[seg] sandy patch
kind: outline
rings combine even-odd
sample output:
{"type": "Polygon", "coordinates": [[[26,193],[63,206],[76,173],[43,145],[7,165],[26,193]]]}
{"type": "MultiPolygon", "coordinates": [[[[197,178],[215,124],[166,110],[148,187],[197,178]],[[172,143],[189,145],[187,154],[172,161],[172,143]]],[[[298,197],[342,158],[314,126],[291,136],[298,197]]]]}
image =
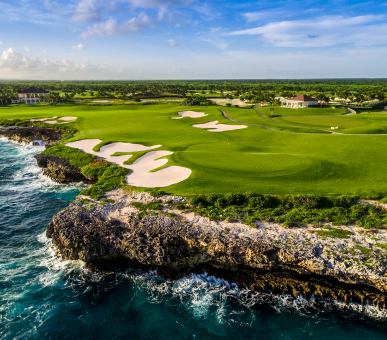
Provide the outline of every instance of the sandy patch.
{"type": "Polygon", "coordinates": [[[78,117],[67,116],[66,117],[62,117],[58,118],[58,120],[71,121],[78,119],[76,118],[78,117]]]}
{"type": "Polygon", "coordinates": [[[188,111],[184,111],[182,112],[178,112],[179,115],[181,115],[181,117],[171,117],[171,119],[181,119],[185,117],[196,118],[204,117],[208,115],[202,112],[188,111]]]}
{"type": "Polygon", "coordinates": [[[56,116],[53,117],[40,119],[30,119],[30,121],[41,121],[47,124],[66,124],[74,121],[78,118],[69,116],[58,118],[57,120],[53,120],[57,118],[57,116],[56,116]],[[63,122],[58,122],[58,120],[65,121],[63,122]]]}
{"type": "Polygon", "coordinates": [[[201,124],[196,124],[192,125],[192,127],[201,128],[207,129],[207,131],[214,132],[219,132],[235,130],[246,128],[248,127],[245,125],[234,125],[218,124],[218,121],[211,121],[213,122],[209,122],[201,124]]]}
{"type": "Polygon", "coordinates": [[[176,166],[167,167],[156,172],[149,173],[149,171],[165,165],[168,161],[167,159],[156,160],[158,158],[172,154],[172,152],[166,151],[150,151],[130,165],[123,164],[126,160],[130,159],[131,155],[110,156],[116,152],[127,152],[146,151],[161,147],[161,145],[157,145],[148,147],[140,144],[124,143],[121,142],[108,144],[102,147],[99,152],[92,151],[93,147],[102,142],[98,139],[87,139],[74,142],[70,142],[65,145],[79,149],[85,152],[95,155],[99,158],[105,159],[113,164],[115,164],[131,170],[131,173],[125,178],[128,184],[140,187],[163,187],[178,183],[188,178],[191,174],[191,170],[187,168],[176,166]]]}
{"type": "Polygon", "coordinates": [[[173,152],[165,151],[151,151],[137,160],[131,165],[123,166],[133,171],[126,179],[128,184],[141,187],[162,187],[171,185],[182,181],[188,178],[191,174],[191,170],[187,168],[176,166],[171,166],[152,173],[148,172],[149,171],[165,165],[168,161],[167,159],[157,159],[161,157],[173,154],[173,152]]]}
{"type": "Polygon", "coordinates": [[[43,121],[55,119],[58,117],[56,116],[53,117],[40,119],[30,119],[30,121],[43,121]]]}
{"type": "Polygon", "coordinates": [[[104,100],[95,100],[91,102],[96,103],[105,103],[110,102],[112,101],[104,100]]]}
{"type": "Polygon", "coordinates": [[[225,104],[230,103],[233,105],[237,105],[242,106],[251,105],[244,102],[239,99],[232,99],[231,103],[230,100],[228,99],[209,99],[212,101],[216,103],[222,105],[220,104],[227,105],[225,104]]]}

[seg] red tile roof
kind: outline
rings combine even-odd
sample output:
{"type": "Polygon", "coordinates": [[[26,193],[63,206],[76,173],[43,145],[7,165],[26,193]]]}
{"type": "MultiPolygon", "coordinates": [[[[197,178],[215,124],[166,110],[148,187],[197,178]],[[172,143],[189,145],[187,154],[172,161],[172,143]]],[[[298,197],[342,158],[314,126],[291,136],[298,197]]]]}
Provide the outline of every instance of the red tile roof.
{"type": "Polygon", "coordinates": [[[299,101],[304,101],[302,102],[311,101],[316,101],[318,100],[314,98],[304,94],[303,94],[301,95],[300,95],[296,97],[290,99],[288,100],[299,101]]]}

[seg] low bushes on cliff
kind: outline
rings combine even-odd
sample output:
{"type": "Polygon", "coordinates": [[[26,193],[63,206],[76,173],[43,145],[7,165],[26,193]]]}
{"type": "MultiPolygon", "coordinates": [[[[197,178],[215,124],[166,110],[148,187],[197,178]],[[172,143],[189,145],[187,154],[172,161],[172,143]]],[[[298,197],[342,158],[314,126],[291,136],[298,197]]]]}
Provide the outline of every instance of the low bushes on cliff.
{"type": "Polygon", "coordinates": [[[105,160],[100,159],[99,160],[95,160],[90,163],[86,165],[82,168],[82,174],[86,176],[93,177],[102,177],[103,174],[111,164],[109,162],[105,160]]]}
{"type": "Polygon", "coordinates": [[[43,154],[50,156],[56,156],[70,160],[70,164],[77,168],[79,167],[83,167],[87,165],[96,159],[96,156],[89,154],[83,152],[78,149],[69,147],[64,145],[56,145],[43,151],[43,154]]]}
{"type": "Polygon", "coordinates": [[[336,226],[354,224],[368,229],[375,228],[384,228],[387,223],[387,211],[377,207],[369,205],[362,205],[356,204],[356,199],[348,196],[331,197],[309,196],[265,196],[252,193],[244,194],[208,195],[199,195],[188,197],[187,201],[195,212],[201,216],[205,216],[212,220],[242,221],[247,224],[255,227],[257,221],[281,223],[287,226],[292,227],[304,224],[312,224],[320,227],[322,223],[330,223],[336,226]]]}
{"type": "Polygon", "coordinates": [[[82,191],[80,194],[88,196],[97,199],[103,197],[105,192],[120,187],[125,181],[125,176],[128,174],[129,170],[118,166],[112,165],[107,160],[97,160],[95,156],[81,151],[81,150],[63,145],[56,145],[43,151],[43,153],[49,156],[59,156],[57,157],[68,159],[71,165],[77,168],[82,168],[82,174],[90,178],[98,178],[98,182],[94,184],[89,188],[82,191]]]}
{"type": "Polygon", "coordinates": [[[96,199],[100,198],[105,196],[104,193],[111,190],[115,189],[121,186],[125,181],[125,177],[129,172],[129,170],[115,165],[110,165],[104,172],[102,176],[101,176],[96,184],[94,184],[88,189],[84,190],[79,194],[89,196],[96,199]]]}

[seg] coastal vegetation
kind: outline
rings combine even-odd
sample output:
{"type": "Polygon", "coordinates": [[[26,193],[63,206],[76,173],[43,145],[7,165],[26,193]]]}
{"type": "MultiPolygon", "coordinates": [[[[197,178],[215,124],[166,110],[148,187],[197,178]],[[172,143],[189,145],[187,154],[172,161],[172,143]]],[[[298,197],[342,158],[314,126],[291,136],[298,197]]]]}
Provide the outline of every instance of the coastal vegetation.
{"type": "Polygon", "coordinates": [[[71,165],[72,165],[76,168],[82,168],[82,174],[87,177],[96,178],[98,181],[89,188],[82,191],[80,194],[89,196],[96,199],[104,197],[106,192],[117,188],[121,186],[125,183],[125,177],[129,172],[129,170],[115,165],[112,165],[108,162],[104,160],[97,160],[95,155],[85,153],[75,148],[73,148],[59,144],[51,147],[43,151],[43,154],[50,156],[56,156],[62,158],[68,159],[71,165]]]}
{"type": "MultiPolygon", "coordinates": [[[[181,210],[192,211],[211,220],[232,222],[237,221],[256,227],[258,222],[267,222],[280,223],[287,227],[300,227],[308,225],[319,227],[325,224],[330,224],[334,226],[355,225],[368,229],[386,229],[387,223],[387,210],[371,205],[357,204],[358,198],[347,196],[330,197],[293,195],[285,196],[260,195],[254,193],[236,194],[235,192],[222,195],[198,195],[188,197],[187,204],[177,203],[175,207],[181,210]]],[[[336,229],[320,232],[321,236],[328,236],[341,237],[336,229]]],[[[344,232],[344,236],[349,234],[344,232]]]]}

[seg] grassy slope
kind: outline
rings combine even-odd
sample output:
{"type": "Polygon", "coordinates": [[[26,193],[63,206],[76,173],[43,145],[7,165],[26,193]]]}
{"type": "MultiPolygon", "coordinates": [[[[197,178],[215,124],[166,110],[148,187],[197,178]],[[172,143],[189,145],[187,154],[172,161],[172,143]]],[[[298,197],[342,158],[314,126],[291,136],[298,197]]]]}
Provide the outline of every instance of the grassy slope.
{"type": "MultiPolygon", "coordinates": [[[[289,108],[275,107],[274,110],[274,115],[276,116],[280,115],[281,117],[288,116],[314,116],[341,115],[347,112],[345,109],[336,109],[321,107],[323,108],[311,108],[293,109],[289,108]]],[[[271,113],[270,111],[270,107],[260,107],[259,110],[267,116],[270,117],[271,113]]]]}
{"type": "MultiPolygon", "coordinates": [[[[131,142],[149,145],[162,144],[161,150],[175,151],[169,164],[189,167],[193,172],[189,179],[165,189],[176,194],[241,192],[254,191],[260,193],[287,194],[304,193],[313,193],[317,194],[380,191],[387,191],[387,162],[384,156],[387,145],[387,136],[365,136],[286,133],[268,130],[252,126],[245,129],[226,132],[209,132],[203,129],[194,128],[190,125],[216,120],[225,124],[234,124],[223,118],[216,107],[187,107],[168,105],[129,106],[84,106],[55,107],[49,106],[20,106],[0,109],[0,118],[39,118],[55,116],[76,116],[81,118],[69,125],[79,130],[74,139],[97,138],[103,141],[131,142]],[[171,120],[170,116],[177,116],[177,111],[192,110],[208,113],[207,117],[194,119],[190,118],[171,120]]],[[[259,116],[254,110],[227,108],[226,112],[233,118],[241,120],[259,116]]]]}
{"type": "MultiPolygon", "coordinates": [[[[350,134],[387,134],[387,115],[381,112],[364,113],[355,115],[342,115],[346,111],[342,109],[320,108],[290,109],[286,108],[275,108],[273,121],[274,120],[282,123],[324,129],[330,129],[332,126],[340,128],[335,131],[350,134]]],[[[260,111],[270,118],[270,109],[266,107],[261,107],[260,111]]]]}

